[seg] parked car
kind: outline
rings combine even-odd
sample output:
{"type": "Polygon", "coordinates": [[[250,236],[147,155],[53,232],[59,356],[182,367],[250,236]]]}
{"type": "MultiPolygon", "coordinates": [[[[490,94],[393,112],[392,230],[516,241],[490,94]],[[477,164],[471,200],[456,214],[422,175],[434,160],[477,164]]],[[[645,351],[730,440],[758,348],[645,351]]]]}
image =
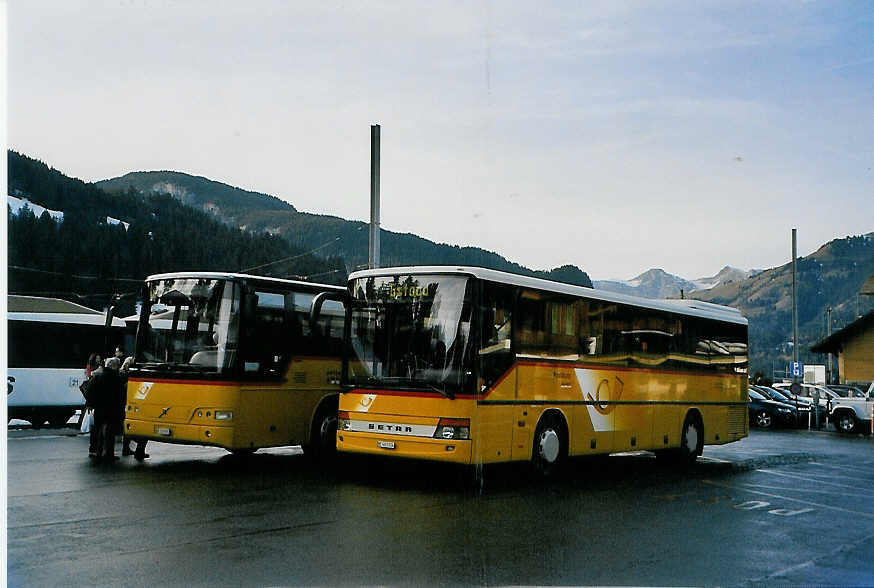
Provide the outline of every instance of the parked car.
{"type": "Polygon", "coordinates": [[[872,411],[874,413],[874,394],[872,394],[873,384],[861,397],[841,397],[832,401],[830,414],[830,418],[839,432],[844,433],[871,432],[872,411]]]}
{"type": "Polygon", "coordinates": [[[795,418],[796,416],[796,426],[806,428],[810,425],[810,403],[793,398],[788,392],[780,391],[770,387],[761,385],[754,385],[750,387],[773,400],[792,406],[796,409],[795,418]]]}
{"type": "Polygon", "coordinates": [[[791,405],[773,400],[757,390],[750,388],[748,392],[750,404],[749,405],[749,416],[750,422],[761,428],[771,428],[778,425],[787,426],[794,426],[797,422],[797,409],[791,405]]]}
{"type": "MultiPolygon", "coordinates": [[[[814,394],[818,394],[820,406],[824,406],[830,422],[834,423],[837,430],[843,433],[867,432],[871,430],[872,408],[874,404],[874,382],[861,397],[848,397],[843,397],[837,393],[825,387],[808,384],[800,384],[798,398],[813,398],[814,394]]],[[[789,391],[790,383],[780,383],[773,386],[779,391],[789,391]]]]}
{"type": "Polygon", "coordinates": [[[846,398],[864,398],[866,397],[865,393],[859,387],[850,385],[831,384],[826,386],[829,389],[836,393],[840,396],[846,398]]]}
{"type": "MultiPolygon", "coordinates": [[[[827,411],[830,411],[830,405],[832,400],[841,396],[823,386],[804,383],[799,383],[799,390],[796,396],[807,398],[812,402],[816,398],[820,405],[826,408],[827,411]]],[[[776,383],[772,386],[781,391],[786,390],[791,392],[792,383],[776,383]]]]}
{"type": "MultiPolygon", "coordinates": [[[[800,406],[802,403],[807,406],[809,411],[814,405],[813,394],[809,391],[805,392],[802,384],[799,384],[799,394],[795,394],[790,390],[791,383],[774,383],[771,387],[781,393],[788,396],[800,406]]],[[[824,426],[826,417],[828,413],[827,402],[822,399],[816,407],[816,413],[812,415],[808,414],[818,420],[820,426],[824,426]]]]}

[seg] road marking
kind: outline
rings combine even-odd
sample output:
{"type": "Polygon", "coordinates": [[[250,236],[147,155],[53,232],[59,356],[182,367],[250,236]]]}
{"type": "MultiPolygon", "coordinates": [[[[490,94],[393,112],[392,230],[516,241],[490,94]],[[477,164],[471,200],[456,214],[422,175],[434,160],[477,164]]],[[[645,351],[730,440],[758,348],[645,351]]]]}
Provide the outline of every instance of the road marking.
{"type": "Polygon", "coordinates": [[[819,462],[814,461],[809,463],[822,467],[845,470],[846,469],[856,470],[865,473],[870,473],[874,474],[874,468],[870,467],[868,468],[864,468],[856,466],[842,465],[837,465],[819,462]]]}
{"type": "Polygon", "coordinates": [[[865,483],[871,483],[873,478],[862,478],[849,476],[836,472],[812,472],[804,474],[810,477],[811,480],[815,480],[820,478],[830,480],[846,480],[857,481],[865,483]]]}
{"type": "Polygon", "coordinates": [[[767,585],[770,579],[785,577],[787,574],[801,570],[817,564],[821,561],[829,561],[835,556],[865,543],[874,538],[874,535],[869,535],[857,541],[840,545],[828,553],[817,556],[807,561],[796,564],[771,573],[765,576],[747,581],[744,585],[767,585]]]}
{"type": "Polygon", "coordinates": [[[766,469],[757,469],[756,471],[773,475],[787,477],[793,479],[797,479],[820,484],[839,487],[840,488],[860,490],[865,490],[870,488],[863,487],[849,486],[845,484],[834,483],[801,475],[784,473],[766,469]]]}
{"type": "Polygon", "coordinates": [[[765,501],[756,501],[752,500],[734,506],[735,509],[744,510],[754,510],[766,507],[770,505],[770,503],[765,501]]]}
{"type": "Polygon", "coordinates": [[[771,493],[755,490],[745,487],[718,483],[711,480],[702,480],[705,484],[728,489],[742,490],[756,494],[787,501],[800,503],[805,505],[827,509],[864,517],[874,519],[874,513],[863,512],[855,511],[839,507],[802,500],[771,493]]]}
{"type": "MultiPolygon", "coordinates": [[[[782,508],[776,508],[768,511],[769,514],[780,516],[794,516],[814,511],[816,509],[810,508],[805,508],[793,510],[782,508]]],[[[771,506],[771,503],[764,501],[757,501],[748,501],[734,506],[735,509],[744,510],[755,510],[771,506]]]]}
{"type": "MultiPolygon", "coordinates": [[[[858,494],[854,493],[850,494],[837,492],[829,490],[820,490],[792,487],[793,492],[802,492],[824,494],[835,496],[844,497],[863,498],[868,499],[872,496],[869,494],[858,494]]],[[[787,487],[779,486],[771,486],[759,484],[745,484],[746,487],[767,489],[774,490],[785,490],[787,487]]]]}

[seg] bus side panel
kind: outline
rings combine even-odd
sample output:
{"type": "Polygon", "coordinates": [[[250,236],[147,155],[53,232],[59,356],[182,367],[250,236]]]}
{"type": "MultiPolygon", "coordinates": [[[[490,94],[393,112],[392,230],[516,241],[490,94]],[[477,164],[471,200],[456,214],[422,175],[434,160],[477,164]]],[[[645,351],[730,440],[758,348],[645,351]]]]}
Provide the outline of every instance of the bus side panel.
{"type": "Polygon", "coordinates": [[[514,413],[518,407],[511,405],[481,405],[476,408],[477,416],[476,421],[478,425],[471,433],[473,442],[473,457],[474,463],[490,463],[508,461],[511,456],[515,456],[515,430],[510,426],[513,421],[514,413]]]}
{"type": "Polygon", "coordinates": [[[480,403],[476,405],[475,419],[471,433],[473,444],[473,459],[482,463],[508,461],[515,452],[516,435],[514,415],[520,408],[511,403],[517,399],[517,390],[518,370],[513,366],[489,392],[487,397],[489,402],[505,402],[509,404],[496,404],[480,403]]]}
{"type": "Polygon", "coordinates": [[[648,449],[656,450],[667,448],[676,441],[678,447],[677,431],[679,430],[678,415],[680,411],[677,406],[671,403],[675,402],[686,388],[689,376],[681,375],[667,375],[651,374],[647,388],[649,398],[654,402],[651,415],[652,421],[652,437],[648,449]]]}
{"type": "Polygon", "coordinates": [[[288,445],[294,443],[294,436],[299,433],[299,422],[292,426],[292,420],[299,420],[300,415],[294,414],[292,408],[294,397],[290,389],[274,387],[243,387],[240,392],[240,405],[234,417],[234,448],[252,448],[288,445]]]}
{"type": "Polygon", "coordinates": [[[575,391],[577,398],[585,403],[573,406],[573,427],[570,432],[570,453],[576,455],[608,453],[614,450],[614,438],[616,406],[604,403],[618,399],[614,397],[620,386],[620,382],[611,371],[576,368],[574,372],[576,382],[575,391]]]}
{"type": "Polygon", "coordinates": [[[747,399],[748,381],[746,375],[724,375],[718,378],[717,384],[718,388],[717,397],[722,401],[728,403],[741,403],[732,405],[725,405],[713,408],[718,410],[708,410],[704,416],[705,432],[705,443],[712,444],[722,444],[738,440],[747,435],[747,429],[746,418],[748,414],[748,410],[744,404],[747,399]]]}
{"type": "Polygon", "coordinates": [[[7,376],[15,379],[7,382],[7,405],[11,414],[14,407],[65,407],[78,408],[84,405],[84,399],[79,389],[80,383],[86,379],[84,369],[18,368],[9,367],[7,376]]]}
{"type": "Polygon", "coordinates": [[[313,416],[318,405],[325,396],[339,393],[338,381],[340,365],[336,359],[299,357],[292,360],[286,373],[285,381],[280,384],[265,384],[243,388],[241,392],[239,417],[235,417],[234,445],[238,447],[272,447],[305,444],[309,442],[313,416]]]}
{"type": "Polygon", "coordinates": [[[321,401],[328,396],[334,396],[339,395],[340,361],[332,358],[323,358],[295,357],[291,363],[287,376],[286,386],[290,388],[290,399],[289,440],[293,440],[292,444],[303,444],[308,443],[312,427],[312,420],[321,401]]]}

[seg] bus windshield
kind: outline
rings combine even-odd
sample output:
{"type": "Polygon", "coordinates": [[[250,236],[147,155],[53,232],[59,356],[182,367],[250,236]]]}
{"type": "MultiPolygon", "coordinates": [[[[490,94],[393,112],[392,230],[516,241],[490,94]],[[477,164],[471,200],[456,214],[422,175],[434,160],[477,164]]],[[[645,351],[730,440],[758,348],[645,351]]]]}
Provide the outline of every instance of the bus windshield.
{"type": "Polygon", "coordinates": [[[376,387],[401,387],[424,388],[451,397],[462,389],[470,344],[471,296],[468,278],[459,276],[409,275],[362,278],[352,282],[351,335],[352,347],[348,370],[349,384],[376,387]]]}
{"type": "Polygon", "coordinates": [[[234,366],[237,347],[240,306],[240,286],[233,281],[202,278],[173,278],[148,282],[141,312],[140,326],[136,348],[136,363],[139,367],[161,369],[169,371],[221,373],[231,370],[234,366]]]}

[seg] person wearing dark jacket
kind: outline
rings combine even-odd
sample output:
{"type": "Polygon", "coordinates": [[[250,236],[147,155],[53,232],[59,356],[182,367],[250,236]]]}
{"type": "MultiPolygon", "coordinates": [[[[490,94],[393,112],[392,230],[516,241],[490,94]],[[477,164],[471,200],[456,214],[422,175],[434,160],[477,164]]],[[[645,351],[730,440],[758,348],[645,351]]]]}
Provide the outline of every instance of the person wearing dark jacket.
{"type": "MultiPolygon", "coordinates": [[[[91,377],[94,372],[102,366],[102,359],[98,353],[92,353],[89,357],[86,367],[86,381],[80,389],[82,391],[85,401],[82,418],[86,418],[86,413],[94,410],[90,400],[90,391],[91,377]]],[[[97,430],[92,423],[89,433],[89,458],[94,458],[97,454],[97,447],[98,437],[97,430]]]]}
{"type": "Polygon", "coordinates": [[[119,419],[119,414],[123,414],[123,402],[120,402],[120,382],[118,371],[120,363],[116,357],[106,359],[104,366],[93,372],[89,389],[89,400],[94,409],[94,426],[97,430],[96,456],[98,460],[104,459],[109,460],[118,459],[114,454],[116,424],[119,419]]]}

